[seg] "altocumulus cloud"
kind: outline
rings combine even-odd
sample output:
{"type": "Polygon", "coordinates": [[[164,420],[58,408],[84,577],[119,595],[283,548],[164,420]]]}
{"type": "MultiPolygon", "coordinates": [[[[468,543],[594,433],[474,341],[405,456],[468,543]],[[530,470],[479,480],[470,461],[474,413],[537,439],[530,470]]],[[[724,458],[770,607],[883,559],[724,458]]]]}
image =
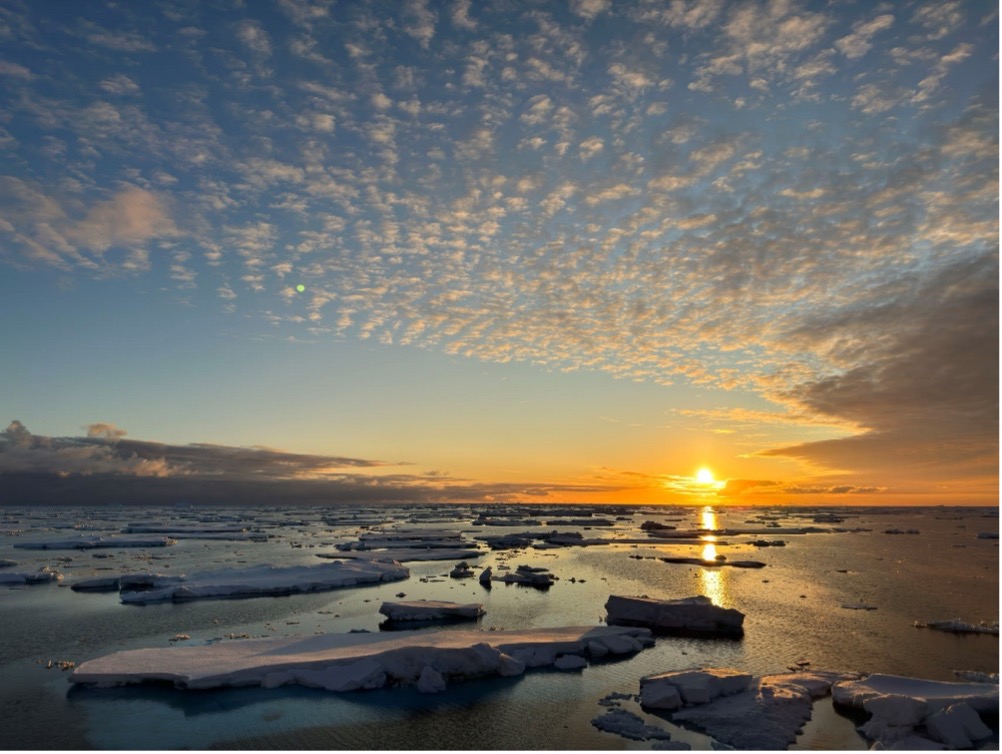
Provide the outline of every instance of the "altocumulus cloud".
{"type": "MultiPolygon", "coordinates": [[[[193,288],[217,297],[222,310],[310,337],[401,344],[495,362],[519,361],[559,370],[589,369],[628,379],[753,391],[810,420],[857,428],[855,437],[772,449],[829,471],[906,467],[933,481],[958,473],[989,473],[997,454],[998,51],[996,8],[974,3],[867,4],[682,2],[398,3],[345,2],[336,11],[306,1],[246,6],[238,16],[206,3],[109,17],[97,3],[80,2],[58,24],[36,4],[12,6],[0,78],[7,118],[0,136],[13,158],[0,163],[0,258],[19,267],[48,267],[85,276],[149,275],[184,299],[193,288]],[[310,296],[288,295],[292,278],[310,281],[310,296]],[[94,44],[116,54],[104,60],[87,52],[94,44]]],[[[119,437],[119,449],[80,442],[64,451],[102,453],[106,464],[164,460],[167,476],[198,468],[194,455],[237,473],[260,461],[270,474],[276,463],[264,449],[174,448],[152,458],[145,447],[119,437]]],[[[297,473],[317,473],[325,461],[288,460],[297,473]]]]}

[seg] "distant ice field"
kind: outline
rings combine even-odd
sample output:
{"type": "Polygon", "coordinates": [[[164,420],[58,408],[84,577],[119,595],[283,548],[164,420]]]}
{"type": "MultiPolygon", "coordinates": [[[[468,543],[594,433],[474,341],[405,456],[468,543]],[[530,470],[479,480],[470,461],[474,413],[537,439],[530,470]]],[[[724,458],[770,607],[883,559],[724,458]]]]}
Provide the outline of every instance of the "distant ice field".
{"type": "MultiPolygon", "coordinates": [[[[998,510],[963,508],[754,508],[579,506],[444,506],[135,508],[0,508],[0,574],[32,574],[45,567],[62,573],[60,582],[0,586],[0,736],[4,749],[343,748],[368,749],[614,749],[651,747],[595,728],[589,721],[606,711],[598,702],[610,693],[637,694],[641,676],[703,665],[768,675],[796,667],[881,673],[955,682],[954,670],[998,672],[998,635],[959,634],[913,626],[916,621],[998,622],[999,612],[998,510]],[[423,694],[411,687],[340,693],[294,687],[185,691],[155,685],[105,689],[70,686],[66,667],[122,650],[240,641],[244,638],[381,630],[383,601],[428,600],[483,604],[484,616],[474,623],[434,623],[423,631],[514,629],[603,625],[605,602],[611,594],[665,599],[701,595],[746,614],[741,640],[659,636],[655,646],[625,660],[595,663],[574,673],[535,669],[518,678],[496,678],[452,684],[441,694],[423,694]],[[432,544],[455,558],[403,561],[411,576],[403,580],[283,596],[125,604],[118,591],[73,591],[72,584],[142,572],[171,576],[252,570],[257,566],[320,566],[334,557],[407,557],[432,544]],[[477,578],[489,565],[496,580],[522,564],[547,569],[555,579],[548,589],[494,581],[488,590],[477,578]],[[93,537],[123,545],[86,549],[70,546],[93,537]],[[678,539],[652,537],[653,525],[673,526],[678,539]],[[449,577],[461,559],[470,564],[473,578],[449,577]],[[698,558],[708,565],[662,562],[663,557],[698,558]],[[762,568],[727,567],[729,561],[761,561],[762,568]],[[171,544],[143,547],[142,538],[171,544]]],[[[868,743],[829,705],[819,706],[794,748],[866,749],[868,743]]],[[[678,740],[706,750],[713,743],[708,736],[649,717],[678,740]]]]}

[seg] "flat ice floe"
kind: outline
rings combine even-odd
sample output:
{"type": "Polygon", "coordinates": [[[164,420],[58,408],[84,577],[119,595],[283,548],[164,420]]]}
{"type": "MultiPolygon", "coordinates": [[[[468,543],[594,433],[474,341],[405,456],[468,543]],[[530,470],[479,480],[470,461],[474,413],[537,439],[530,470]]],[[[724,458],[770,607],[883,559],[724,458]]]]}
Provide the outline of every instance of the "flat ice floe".
{"type": "Polygon", "coordinates": [[[954,633],[966,633],[999,635],[999,625],[998,621],[990,622],[983,621],[978,623],[971,623],[956,617],[956,619],[937,621],[915,621],[913,625],[918,628],[925,628],[954,633]]]}
{"type": "Polygon", "coordinates": [[[740,686],[746,679],[736,671],[724,671],[725,675],[719,677],[721,670],[690,671],[689,675],[696,676],[701,672],[708,674],[707,684],[699,684],[698,676],[685,679],[696,699],[700,699],[700,686],[705,685],[712,700],[707,703],[690,706],[672,714],[672,722],[692,724],[720,742],[739,749],[771,750],[784,749],[794,742],[803,725],[811,718],[813,700],[828,695],[833,683],[846,678],[846,674],[823,671],[810,671],[764,676],[751,680],[745,690],[728,695],[729,685],[740,686]],[[713,699],[712,693],[721,694],[713,699]]]}
{"type": "Polygon", "coordinates": [[[324,591],[347,587],[401,580],[409,577],[409,569],[395,562],[369,561],[335,561],[315,566],[278,567],[263,565],[246,568],[199,573],[188,576],[159,576],[151,573],[145,583],[136,585],[122,583],[120,600],[126,604],[143,604],[168,601],[176,602],[204,599],[246,598],[264,596],[277,596],[324,591]]]}
{"type": "Polygon", "coordinates": [[[476,603],[461,604],[452,602],[428,600],[384,602],[378,611],[392,621],[429,621],[451,619],[475,620],[485,614],[482,604],[476,603]]]}
{"type": "Polygon", "coordinates": [[[607,623],[611,625],[643,626],[662,632],[690,633],[739,637],[743,634],[744,614],[737,610],[715,606],[709,598],[701,595],[672,600],[659,600],[643,597],[631,597],[611,595],[606,603],[607,623]]]}
{"type": "Polygon", "coordinates": [[[31,572],[0,572],[0,586],[17,586],[41,584],[62,581],[63,574],[48,567],[48,566],[44,566],[37,571],[31,572]]]}
{"type": "Polygon", "coordinates": [[[472,549],[417,548],[411,547],[405,548],[392,548],[377,550],[346,550],[333,553],[317,553],[316,557],[333,560],[344,560],[351,559],[407,562],[420,561],[445,561],[469,559],[480,557],[485,552],[472,549]]]}
{"type": "Polygon", "coordinates": [[[65,539],[17,543],[13,546],[18,549],[43,550],[78,549],[80,550],[110,548],[137,548],[168,547],[176,544],[176,540],[165,536],[141,537],[119,536],[95,536],[78,537],[65,539]]]}
{"type": "Polygon", "coordinates": [[[69,678],[75,684],[122,685],[164,681],[185,689],[206,689],[239,686],[275,687],[296,684],[335,691],[370,689],[396,684],[416,685],[422,692],[443,690],[447,680],[520,675],[529,667],[553,666],[560,657],[601,657],[633,654],[654,643],[646,628],[591,627],[567,627],[503,631],[409,631],[386,634],[366,633],[251,639],[198,646],[180,646],[123,651],[81,663],[69,678]]]}
{"type": "Polygon", "coordinates": [[[865,736],[885,748],[932,748],[938,743],[952,749],[970,748],[974,742],[992,736],[992,731],[980,719],[979,712],[997,715],[999,706],[999,688],[997,683],[956,683],[926,680],[891,675],[875,674],[864,679],[839,683],[831,689],[835,703],[860,709],[870,714],[870,719],[859,729],[865,736]]]}

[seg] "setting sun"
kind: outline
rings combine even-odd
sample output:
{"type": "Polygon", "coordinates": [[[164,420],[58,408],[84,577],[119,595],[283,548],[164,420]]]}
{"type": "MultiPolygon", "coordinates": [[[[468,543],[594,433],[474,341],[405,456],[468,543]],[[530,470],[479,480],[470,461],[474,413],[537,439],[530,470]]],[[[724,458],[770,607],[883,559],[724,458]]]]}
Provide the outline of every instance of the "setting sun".
{"type": "Polygon", "coordinates": [[[713,473],[708,467],[701,467],[696,474],[696,481],[702,484],[713,484],[715,480],[713,473]]]}

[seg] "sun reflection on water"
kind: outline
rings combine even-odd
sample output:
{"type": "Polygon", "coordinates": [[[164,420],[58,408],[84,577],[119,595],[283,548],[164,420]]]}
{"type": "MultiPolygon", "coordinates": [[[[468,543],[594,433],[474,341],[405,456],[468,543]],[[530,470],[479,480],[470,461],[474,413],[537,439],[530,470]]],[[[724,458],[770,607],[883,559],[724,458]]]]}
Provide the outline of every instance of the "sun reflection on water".
{"type": "MultiPolygon", "coordinates": [[[[728,602],[727,576],[725,567],[703,567],[699,569],[701,592],[711,599],[715,605],[726,606],[728,602]]],[[[704,543],[700,557],[705,562],[715,562],[718,555],[716,543],[717,539],[715,534],[703,534],[704,543]]],[[[708,531],[715,531],[718,527],[716,511],[712,506],[705,506],[701,512],[701,529],[708,531]]]]}

